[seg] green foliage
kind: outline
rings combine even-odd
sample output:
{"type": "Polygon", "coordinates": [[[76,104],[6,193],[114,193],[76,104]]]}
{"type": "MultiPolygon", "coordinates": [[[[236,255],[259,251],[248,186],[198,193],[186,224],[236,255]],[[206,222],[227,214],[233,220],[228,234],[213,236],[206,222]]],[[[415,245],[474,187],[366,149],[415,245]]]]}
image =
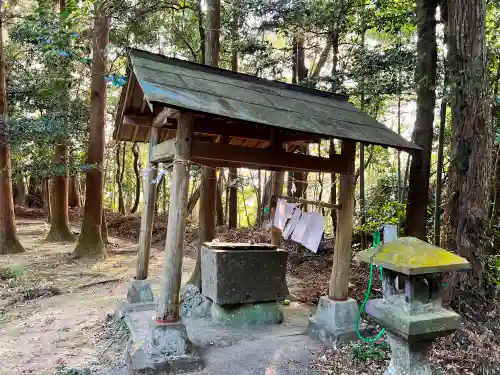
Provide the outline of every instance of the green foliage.
{"type": "Polygon", "coordinates": [[[386,342],[382,341],[383,342],[379,342],[368,344],[357,342],[350,342],[349,347],[350,354],[353,360],[365,362],[375,360],[385,359],[389,358],[389,348],[386,342]]]}
{"type": "Polygon", "coordinates": [[[9,267],[0,267],[0,280],[7,280],[14,279],[20,276],[25,272],[24,267],[20,266],[11,266],[9,267]]]}
{"type": "Polygon", "coordinates": [[[56,371],[56,375],[91,375],[91,371],[88,369],[81,369],[69,368],[65,365],[57,365],[55,368],[56,371]]]}

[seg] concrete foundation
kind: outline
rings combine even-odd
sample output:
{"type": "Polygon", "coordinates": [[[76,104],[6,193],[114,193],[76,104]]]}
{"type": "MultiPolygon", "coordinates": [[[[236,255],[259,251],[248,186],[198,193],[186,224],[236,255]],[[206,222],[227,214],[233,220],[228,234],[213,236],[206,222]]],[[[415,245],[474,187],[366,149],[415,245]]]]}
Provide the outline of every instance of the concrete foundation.
{"type": "Polygon", "coordinates": [[[287,252],[265,244],[257,244],[253,245],[245,244],[211,244],[209,248],[208,245],[201,248],[202,293],[218,305],[243,304],[257,302],[278,301],[285,298],[288,293],[285,280],[287,260],[287,252]]]}
{"type": "Polygon", "coordinates": [[[131,334],[131,341],[128,346],[125,353],[125,362],[130,373],[137,374],[173,374],[201,370],[203,367],[203,361],[200,355],[196,351],[188,337],[185,325],[181,322],[165,324],[159,324],[152,320],[144,341],[139,341],[140,334],[131,334]]]}
{"type": "MultiPolygon", "coordinates": [[[[351,341],[357,340],[356,325],[356,321],[358,313],[358,306],[355,300],[350,298],[345,301],[334,301],[325,296],[320,298],[315,316],[309,318],[309,322],[307,330],[308,336],[321,342],[328,347],[333,348],[351,341]]],[[[364,327],[359,328],[364,332],[364,327]]],[[[368,333],[363,332],[364,335],[368,333]]]]}
{"type": "Polygon", "coordinates": [[[383,375],[432,375],[428,356],[429,348],[433,341],[420,341],[411,343],[404,339],[388,331],[387,336],[391,349],[391,358],[390,365],[383,375]]]}
{"type": "Polygon", "coordinates": [[[214,303],[212,305],[210,313],[213,321],[223,325],[234,327],[245,327],[258,325],[275,324],[280,324],[283,320],[283,313],[278,303],[274,302],[267,302],[265,303],[260,303],[239,305],[227,306],[221,306],[214,303]]]}
{"type": "Polygon", "coordinates": [[[133,303],[137,303],[154,302],[154,299],[150,283],[148,280],[131,280],[128,287],[127,296],[127,302],[132,304],[133,303]]]}

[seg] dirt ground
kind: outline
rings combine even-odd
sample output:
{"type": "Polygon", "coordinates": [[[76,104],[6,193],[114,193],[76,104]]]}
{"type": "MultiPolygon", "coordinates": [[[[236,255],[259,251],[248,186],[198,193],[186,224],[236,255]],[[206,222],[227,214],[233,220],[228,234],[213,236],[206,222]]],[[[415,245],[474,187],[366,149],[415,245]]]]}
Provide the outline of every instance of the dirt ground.
{"type": "MultiPolygon", "coordinates": [[[[23,220],[18,221],[19,237],[26,249],[26,253],[0,257],[0,375],[27,374],[48,375],[57,373],[57,367],[80,368],[86,367],[95,371],[120,357],[125,338],[116,335],[120,330],[110,318],[118,302],[124,298],[127,288],[126,283],[133,275],[136,259],[134,242],[111,238],[113,244],[108,247],[108,254],[106,260],[94,261],[73,260],[69,255],[74,248],[74,244],[51,244],[43,241],[50,227],[41,220],[23,220]]],[[[151,278],[158,279],[162,258],[160,249],[152,249],[150,268],[151,278]]],[[[189,261],[185,265],[186,271],[193,266],[189,261]]]]}
{"type": "MultiPolygon", "coordinates": [[[[39,375],[67,375],[62,369],[87,368],[93,373],[117,362],[128,339],[126,330],[122,323],[111,318],[116,306],[126,295],[127,282],[134,275],[139,221],[138,217],[111,215],[107,218],[111,236],[112,243],[107,247],[107,259],[97,261],[73,260],[69,255],[75,247],[74,243],[56,244],[43,242],[50,226],[37,214],[25,215],[18,222],[18,235],[26,249],[26,253],[0,257],[0,375],[34,374],[39,375]]],[[[455,334],[436,342],[431,351],[431,361],[438,374],[500,374],[500,329],[498,309],[489,311],[481,321],[473,317],[464,319],[463,327],[455,334]]],[[[312,255],[289,244],[284,244],[289,252],[288,279],[290,290],[300,302],[314,305],[321,294],[325,294],[331,270],[331,250],[321,255],[312,255]]],[[[388,347],[376,347],[356,344],[337,351],[322,349],[312,354],[312,369],[321,374],[382,374],[388,363],[388,347]]],[[[161,269],[163,241],[167,226],[160,220],[154,226],[150,266],[150,273],[153,289],[157,294],[161,269]]],[[[351,272],[350,295],[360,301],[366,288],[369,269],[353,262],[351,272]]],[[[186,245],[183,269],[183,281],[187,280],[195,264],[196,229],[188,227],[185,240],[186,245]]],[[[265,241],[264,234],[249,230],[236,231],[218,230],[218,238],[222,241],[265,241]]],[[[373,295],[379,294],[379,282],[375,279],[373,295]]],[[[73,223],[78,224],[79,213],[73,213],[73,223]]]]}

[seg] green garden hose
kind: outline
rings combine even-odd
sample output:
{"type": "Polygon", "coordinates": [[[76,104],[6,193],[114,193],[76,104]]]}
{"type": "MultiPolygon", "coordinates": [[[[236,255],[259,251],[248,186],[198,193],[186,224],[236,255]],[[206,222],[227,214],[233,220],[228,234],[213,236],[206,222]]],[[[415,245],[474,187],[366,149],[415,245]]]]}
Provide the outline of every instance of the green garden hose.
{"type": "MultiPolygon", "coordinates": [[[[371,338],[366,338],[362,336],[359,330],[359,324],[361,317],[361,315],[365,308],[367,302],[370,296],[373,279],[373,263],[371,260],[370,265],[370,272],[368,284],[364,299],[362,303],[357,317],[356,326],[356,333],[360,340],[366,343],[372,343],[380,339],[386,330],[383,328],[375,337],[371,338]]],[[[376,230],[373,235],[373,247],[380,245],[380,231],[376,230]]],[[[382,267],[379,266],[380,276],[382,279],[382,271],[383,273],[382,267]]]]}

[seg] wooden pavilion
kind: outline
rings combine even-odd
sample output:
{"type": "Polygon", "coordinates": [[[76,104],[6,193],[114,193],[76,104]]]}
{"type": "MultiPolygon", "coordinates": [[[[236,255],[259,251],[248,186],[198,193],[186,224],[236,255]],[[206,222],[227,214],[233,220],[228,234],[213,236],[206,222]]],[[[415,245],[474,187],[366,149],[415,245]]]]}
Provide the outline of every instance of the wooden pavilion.
{"type": "MultiPolygon", "coordinates": [[[[328,297],[335,300],[346,300],[347,295],[352,234],[355,184],[354,177],[356,142],[392,147],[409,152],[420,149],[349,103],[347,96],[306,88],[170,58],[138,50],[131,50],[127,85],[121,93],[114,133],[117,141],[149,142],[149,162],[154,166],[159,162],[172,161],[173,167],[165,256],[157,316],[158,321],[173,322],[179,319],[178,303],[189,179],[188,169],[191,162],[214,167],[233,167],[289,171],[330,172],[340,173],[339,207],[334,259],[328,297]],[[297,148],[304,144],[334,138],[342,140],[341,153],[327,158],[293,153],[297,148]]],[[[147,279],[147,272],[156,188],[149,188],[157,172],[152,167],[144,185],[144,207],[142,216],[136,279],[147,279]]],[[[283,183],[283,173],[277,173],[278,177],[273,191],[279,196],[283,183]]]]}

